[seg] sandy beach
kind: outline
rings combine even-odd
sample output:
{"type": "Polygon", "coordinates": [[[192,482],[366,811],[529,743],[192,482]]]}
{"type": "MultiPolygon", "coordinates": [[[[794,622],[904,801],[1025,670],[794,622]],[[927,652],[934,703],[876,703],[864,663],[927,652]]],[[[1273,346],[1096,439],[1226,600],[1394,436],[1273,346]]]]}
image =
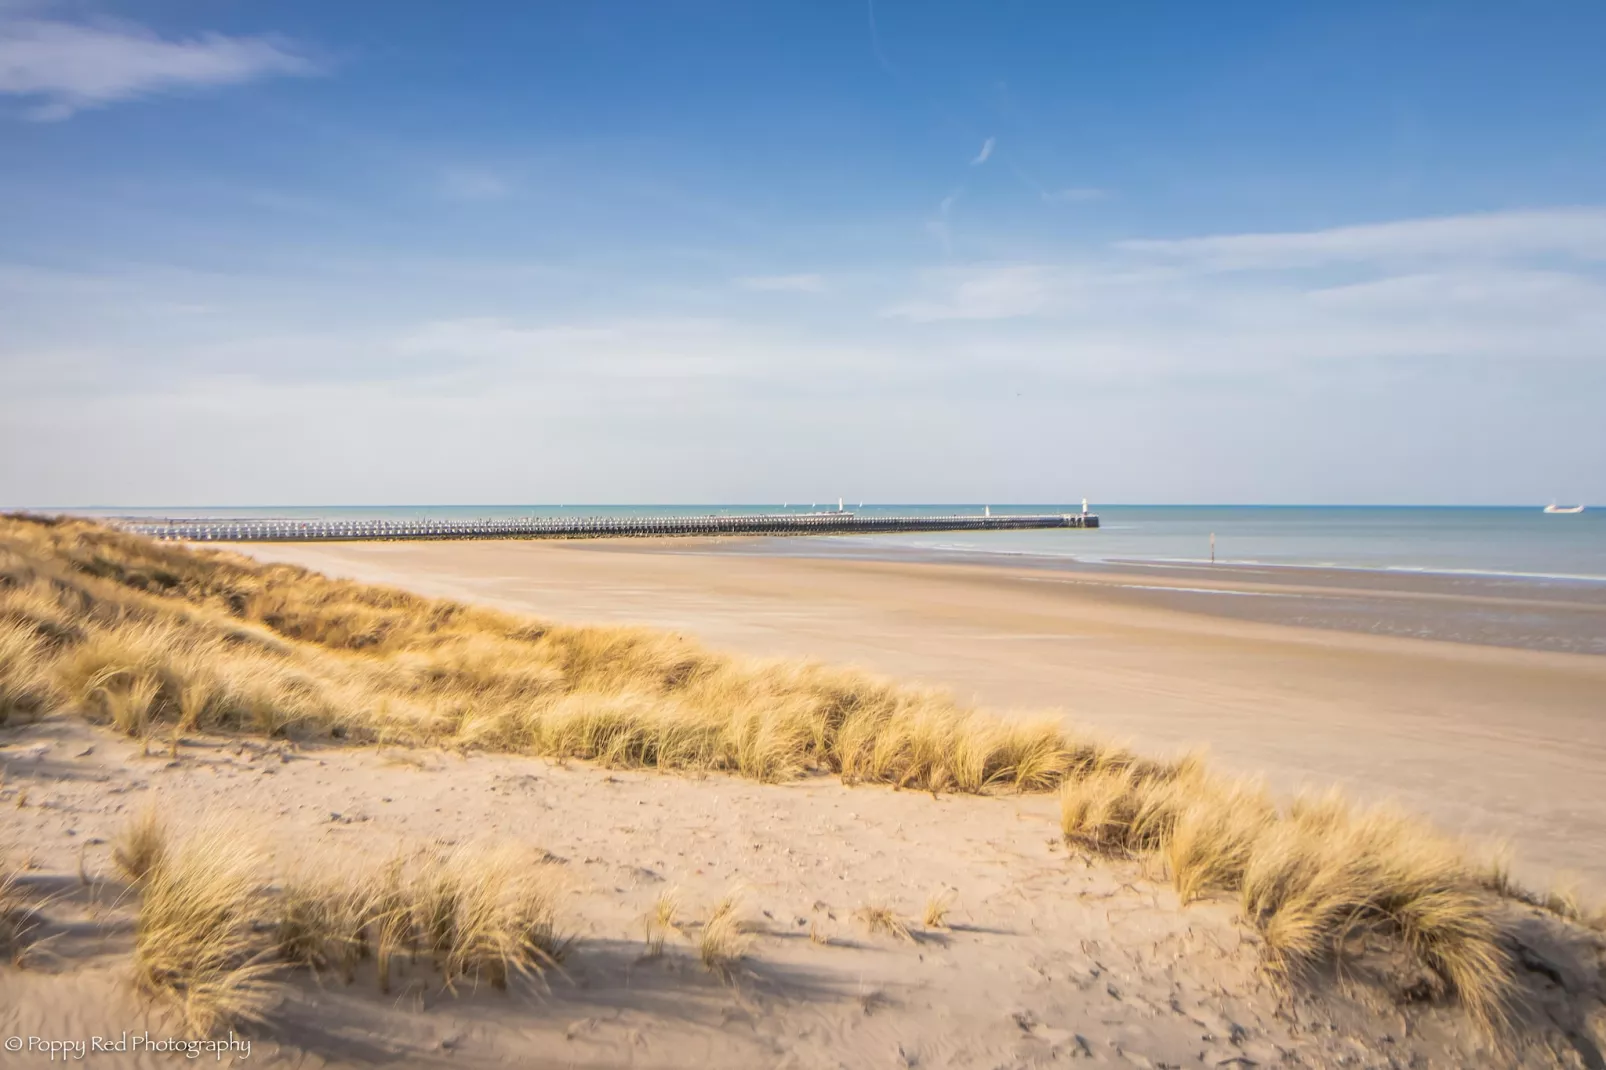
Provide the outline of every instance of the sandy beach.
{"type": "MultiPolygon", "coordinates": [[[[0,1022],[9,1065],[50,1065],[74,1044],[235,1038],[222,1064],[310,1069],[382,1065],[697,1068],[1031,1068],[1074,1062],[1116,1067],[1598,1067],[1606,1046],[1605,951],[1592,901],[1534,898],[1418,825],[1318,806],[1280,818],[1254,793],[1217,795],[1198,768],[1102,750],[1117,766],[1065,775],[1055,794],[1016,780],[919,780],[849,771],[854,720],[834,729],[835,770],[715,765],[497,738],[498,724],[580,725],[710,694],[680,666],[732,687],[815,679],[814,702],[913,702],[930,717],[942,699],[853,674],[701,654],[688,639],[755,655],[805,655],[942,687],[1007,718],[1049,712],[1157,755],[1208,745],[1214,765],[1267,776],[1276,791],[1340,784],[1364,801],[1390,797],[1476,839],[1509,836],[1530,883],[1568,867],[1593,880],[1603,814],[1586,787],[1602,743],[1590,709],[1606,658],[1385,636],[1186,609],[1204,591],[1292,606],[1308,590],[1366,599],[1510,599],[1421,580],[1377,592],[1337,574],[1151,576],[1129,568],[1095,572],[779,556],[773,544],[477,542],[249,546],[254,557],[569,622],[651,624],[672,634],[547,624],[109,535],[13,525],[7,604],[32,649],[55,657],[57,705],[41,715],[16,653],[0,749],[0,1022]],[[1268,914],[1216,883],[1183,888],[1180,855],[1093,839],[1067,815],[1103,783],[1181,801],[1169,839],[1257,819],[1256,858],[1273,867],[1290,842],[1335,914],[1306,969],[1285,957],[1301,919],[1292,897],[1268,914]],[[202,695],[245,721],[142,722],[105,668],[166,657],[181,715],[206,664],[237,673],[202,695]],[[475,683],[410,722],[391,709],[465,669],[475,683]],[[525,681],[572,692],[544,709],[491,689],[525,681]],[[1362,919],[1380,895],[1420,927],[1362,919]],[[395,630],[389,655],[366,654],[376,620],[395,630]],[[1476,992],[1497,992],[1496,1017],[1478,1018],[1476,992]],[[455,730],[427,729],[457,707],[455,730]]],[[[102,1064],[157,1069],[184,1053],[144,1049],[96,1053],[102,1064]]],[[[972,735],[946,744],[946,769],[966,770],[965,746],[997,746],[977,713],[972,735]]],[[[735,726],[772,691],[730,691],[735,726]]],[[[1049,723],[1063,762],[1082,744],[1049,723]]]]}
{"type": "Polygon", "coordinates": [[[1590,891],[1606,887],[1606,795],[1598,789],[1606,759],[1606,657],[1428,640],[1295,624],[1300,598],[1211,598],[1177,588],[1381,598],[1427,614],[1437,601],[1505,609],[1512,598],[1553,603],[1597,629],[1606,611],[1592,592],[1535,595],[1451,579],[1310,570],[1199,573],[1182,570],[1079,571],[781,556],[775,543],[617,540],[590,542],[453,542],[254,546],[247,552],[336,574],[568,620],[642,623],[692,633],[712,645],[758,654],[806,655],[947,687],[961,698],[999,709],[1063,711],[1071,720],[1157,753],[1204,747],[1219,766],[1266,777],[1280,791],[1340,784],[1361,799],[1390,799],[1480,841],[1510,842],[1519,872],[1537,883],[1576,878],[1590,891]],[[1236,612],[1253,600],[1260,620],[1227,615],[1236,612]]]}
{"type": "MultiPolygon", "coordinates": [[[[1325,984],[1289,993],[1260,970],[1260,943],[1238,923],[1228,902],[1181,906],[1140,864],[1079,858],[1059,841],[1054,799],[942,797],[814,779],[783,785],[604,770],[512,756],[193,741],[175,761],[72,720],[11,732],[0,749],[13,788],[5,796],[7,834],[34,848],[24,887],[51,900],[49,925],[20,969],[0,969],[0,1028],[10,1037],[173,1036],[173,1017],[137,995],[128,982],[131,900],[108,858],[118,830],[154,801],[170,816],[175,837],[224,815],[284,873],[341,872],[421,843],[460,845],[500,840],[536,845],[563,871],[562,923],[579,945],[539,986],[445,992],[425,963],[404,966],[394,993],[377,995],[370,964],[350,983],[333,974],[292,985],[239,1066],[312,1068],[384,1065],[569,1068],[1040,1067],[1074,1064],[1117,1067],[1552,1066],[1550,1048],[1530,1047],[1519,1060],[1496,1049],[1453,1008],[1411,1007],[1394,979],[1369,992],[1325,984]],[[712,977],[697,960],[696,936],[715,903],[735,888],[755,942],[730,979],[712,977]],[[658,957],[644,954],[642,920],[668,890],[681,902],[681,928],[658,957]],[[907,938],[868,927],[863,911],[884,906],[911,927],[907,938]],[[921,926],[922,908],[935,896],[953,907],[941,929],[921,926]]],[[[1589,986],[1590,950],[1538,939],[1571,985],[1589,986]]],[[[173,1065],[174,1055],[111,1056],[105,1065],[151,1068],[173,1065]]],[[[14,1065],[51,1065],[42,1054],[23,1053],[14,1065]]]]}

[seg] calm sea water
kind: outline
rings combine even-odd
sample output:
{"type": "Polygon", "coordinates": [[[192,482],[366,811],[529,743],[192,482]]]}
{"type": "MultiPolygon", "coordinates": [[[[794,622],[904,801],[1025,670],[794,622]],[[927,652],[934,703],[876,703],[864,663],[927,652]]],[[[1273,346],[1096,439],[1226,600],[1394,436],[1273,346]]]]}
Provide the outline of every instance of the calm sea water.
{"type": "MultiPolygon", "coordinates": [[[[798,539],[797,552],[882,556],[900,551],[971,555],[1025,555],[1093,562],[1130,561],[1190,563],[1209,561],[1213,533],[1217,562],[1433,572],[1606,582],[1606,508],[1575,515],[1550,515],[1535,507],[1385,507],[1139,506],[1094,504],[1103,524],[1099,530],[1058,529],[1014,532],[903,534],[798,539]]],[[[697,515],[756,512],[803,512],[836,508],[835,502],[775,504],[666,506],[659,505],[431,506],[82,510],[100,515],[164,517],[443,519],[561,516],[697,515]]],[[[851,503],[846,508],[865,515],[981,513],[982,504],[888,505],[851,503]]],[[[993,513],[1077,512],[1080,502],[991,506],[993,513]]]]}

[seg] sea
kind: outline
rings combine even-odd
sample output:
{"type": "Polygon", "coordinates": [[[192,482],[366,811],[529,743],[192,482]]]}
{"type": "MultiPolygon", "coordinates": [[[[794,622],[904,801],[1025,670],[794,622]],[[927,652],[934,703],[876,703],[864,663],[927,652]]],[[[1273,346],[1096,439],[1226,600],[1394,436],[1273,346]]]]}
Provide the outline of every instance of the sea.
{"type": "MultiPolygon", "coordinates": [[[[1576,514],[1547,514],[1539,507],[1302,506],[1211,505],[1093,505],[1100,528],[786,538],[783,553],[863,557],[1028,558],[1091,564],[1138,563],[1188,565],[1207,563],[1445,574],[1606,585],[1606,508],[1576,514]]],[[[457,520],[565,516],[686,516],[750,513],[803,513],[838,509],[834,501],[711,505],[457,505],[70,509],[71,513],[124,518],[457,520]]],[[[845,510],[864,515],[933,515],[990,511],[995,514],[1081,512],[1081,503],[990,504],[986,503],[898,504],[843,502],[845,510]]]]}
{"type": "MultiPolygon", "coordinates": [[[[1546,514],[1541,507],[1093,505],[1100,527],[1005,531],[669,540],[653,544],[656,552],[708,555],[771,555],[999,565],[1036,570],[1122,573],[1119,586],[1100,585],[1105,598],[1267,623],[1569,653],[1606,655],[1606,508],[1574,514],[1546,514]]],[[[280,519],[457,520],[531,517],[674,516],[835,511],[838,501],[707,505],[464,505],[87,509],[71,511],[110,519],[280,519]]],[[[1081,512],[1082,503],[974,503],[900,504],[842,502],[844,510],[873,516],[1081,512]]],[[[1054,582],[1085,582],[1067,574],[1054,582]]]]}

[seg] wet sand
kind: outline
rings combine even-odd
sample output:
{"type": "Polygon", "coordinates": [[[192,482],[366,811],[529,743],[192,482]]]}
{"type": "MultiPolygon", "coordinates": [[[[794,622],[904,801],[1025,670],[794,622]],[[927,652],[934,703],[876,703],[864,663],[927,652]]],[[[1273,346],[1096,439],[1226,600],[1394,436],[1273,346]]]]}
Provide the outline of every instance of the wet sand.
{"type": "Polygon", "coordinates": [[[1587,588],[1518,587],[1458,578],[1314,570],[1064,569],[777,555],[774,543],[621,540],[604,542],[477,542],[268,545],[247,548],[258,558],[290,561],[330,573],[575,621],[635,622],[695,634],[711,645],[752,653],[812,656],[945,686],[961,697],[995,708],[1062,711],[1076,722],[1163,754],[1204,745],[1219,766],[1264,776],[1282,791],[1341,784],[1360,798],[1391,799],[1478,839],[1511,841],[1520,874],[1538,883],[1575,873],[1590,892],[1606,886],[1606,657],[1503,645],[1373,633],[1366,625],[1380,619],[1497,620],[1507,635],[1512,612],[1523,608],[1572,621],[1570,634],[1588,638],[1606,617],[1602,594],[1587,588]],[[1325,599],[1345,605],[1343,613],[1313,611],[1325,599]]]}

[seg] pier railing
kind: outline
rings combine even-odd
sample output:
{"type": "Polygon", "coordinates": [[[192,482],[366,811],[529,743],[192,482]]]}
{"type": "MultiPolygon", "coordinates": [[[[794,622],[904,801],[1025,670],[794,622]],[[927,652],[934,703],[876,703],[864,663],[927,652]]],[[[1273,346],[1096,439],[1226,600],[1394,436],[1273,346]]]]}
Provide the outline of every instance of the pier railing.
{"type": "Polygon", "coordinates": [[[124,521],[123,529],[162,540],[240,542],[604,537],[611,536],[795,535],[1038,529],[1051,528],[1098,528],[1097,514],[859,516],[850,512],[654,517],[537,517],[454,521],[312,520],[200,520],[124,521]]]}

